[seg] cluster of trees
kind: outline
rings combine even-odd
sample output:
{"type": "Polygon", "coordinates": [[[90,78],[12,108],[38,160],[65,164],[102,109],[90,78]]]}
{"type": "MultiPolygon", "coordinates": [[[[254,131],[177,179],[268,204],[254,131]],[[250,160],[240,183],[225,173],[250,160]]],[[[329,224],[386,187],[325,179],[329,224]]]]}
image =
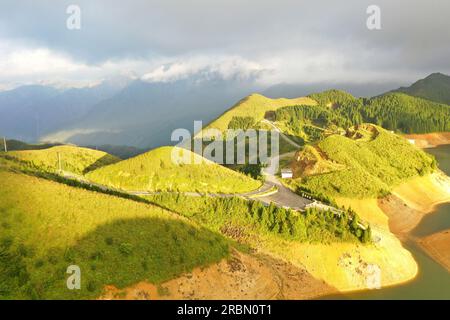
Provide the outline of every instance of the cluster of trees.
{"type": "Polygon", "coordinates": [[[255,124],[255,119],[252,117],[248,116],[244,117],[238,116],[233,116],[228,125],[229,130],[230,129],[241,129],[246,130],[252,128],[254,128],[255,124]]]}
{"type": "Polygon", "coordinates": [[[279,109],[275,112],[276,121],[285,121],[294,132],[305,132],[306,124],[310,123],[324,128],[328,128],[334,125],[346,129],[351,126],[366,122],[379,125],[389,130],[396,130],[405,133],[415,133],[442,132],[450,130],[450,106],[398,93],[392,93],[370,99],[360,98],[355,98],[348,94],[334,90],[309,96],[319,102],[319,106],[292,106],[279,109]]]}
{"type": "Polygon", "coordinates": [[[392,93],[371,99],[361,109],[361,114],[366,121],[380,125],[389,130],[398,130],[405,133],[416,133],[439,132],[450,131],[450,106],[433,102],[426,100],[397,93],[392,93]]]}
{"type": "Polygon", "coordinates": [[[307,96],[316,101],[321,105],[332,107],[336,107],[349,104],[356,100],[354,96],[346,92],[339,90],[331,89],[333,90],[329,90],[319,93],[314,93],[307,96]]]}
{"type": "Polygon", "coordinates": [[[300,195],[311,199],[315,199],[331,206],[338,207],[338,206],[335,200],[331,197],[325,194],[309,188],[305,186],[301,185],[297,185],[295,189],[295,192],[300,195]]]}
{"type": "Polygon", "coordinates": [[[247,175],[253,178],[253,179],[262,180],[260,181],[264,180],[264,178],[262,174],[262,164],[260,163],[256,164],[246,164],[238,166],[238,171],[247,175]]]}
{"type": "Polygon", "coordinates": [[[258,201],[248,201],[236,197],[226,198],[196,197],[190,197],[179,194],[160,194],[148,198],[154,203],[189,217],[219,232],[224,226],[231,225],[243,229],[250,234],[261,234],[280,237],[287,240],[293,240],[303,242],[318,242],[322,243],[339,242],[370,242],[370,228],[364,229],[359,223],[357,214],[351,210],[344,211],[339,215],[327,210],[320,210],[316,208],[310,208],[303,212],[299,212],[288,209],[278,207],[273,204],[267,206],[258,201]]]}

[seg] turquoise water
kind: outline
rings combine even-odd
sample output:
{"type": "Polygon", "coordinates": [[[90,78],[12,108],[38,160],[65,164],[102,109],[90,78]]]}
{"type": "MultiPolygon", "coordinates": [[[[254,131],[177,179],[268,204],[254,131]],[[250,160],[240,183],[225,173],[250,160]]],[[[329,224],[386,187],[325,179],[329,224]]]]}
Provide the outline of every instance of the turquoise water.
{"type": "MultiPolygon", "coordinates": [[[[419,247],[414,243],[410,241],[404,245],[413,255],[419,266],[419,275],[413,280],[404,284],[376,290],[365,291],[326,297],[324,299],[424,299],[445,299],[450,300],[450,273],[444,268],[433,260],[419,247]]],[[[424,236],[450,228],[450,204],[444,204],[439,206],[435,212],[426,216],[412,232],[413,236],[424,236]]],[[[450,145],[425,150],[434,155],[438,161],[440,169],[450,175],[450,145]]]]}

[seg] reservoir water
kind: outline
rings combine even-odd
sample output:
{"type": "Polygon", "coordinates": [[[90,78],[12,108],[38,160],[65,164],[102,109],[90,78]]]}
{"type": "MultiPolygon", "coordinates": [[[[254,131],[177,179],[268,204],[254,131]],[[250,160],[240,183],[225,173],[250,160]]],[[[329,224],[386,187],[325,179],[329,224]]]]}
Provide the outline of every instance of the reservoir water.
{"type": "MultiPolygon", "coordinates": [[[[418,246],[414,242],[410,241],[404,244],[407,249],[412,253],[419,266],[419,275],[413,280],[404,284],[377,290],[370,290],[345,294],[335,296],[323,297],[326,299],[424,299],[445,299],[450,300],[450,273],[443,267],[432,259],[418,246]]],[[[450,203],[440,205],[434,213],[428,214],[412,232],[412,236],[426,236],[446,229],[450,229],[450,203]]],[[[431,149],[426,149],[427,152],[435,156],[439,164],[439,168],[450,176],[450,145],[446,145],[431,149]]]]}

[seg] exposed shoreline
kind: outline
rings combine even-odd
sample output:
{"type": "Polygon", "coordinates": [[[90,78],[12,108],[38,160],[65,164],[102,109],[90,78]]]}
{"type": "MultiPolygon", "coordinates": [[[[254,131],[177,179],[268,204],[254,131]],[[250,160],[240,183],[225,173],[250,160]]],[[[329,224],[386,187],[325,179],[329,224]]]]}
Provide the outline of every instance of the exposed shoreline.
{"type": "Polygon", "coordinates": [[[419,273],[419,267],[412,253],[404,247],[405,240],[415,240],[427,253],[445,267],[450,259],[443,254],[442,236],[435,236],[424,239],[413,239],[409,234],[420,222],[424,216],[434,211],[438,205],[450,201],[450,178],[440,172],[426,176],[414,178],[397,187],[390,196],[380,199],[337,199],[340,205],[351,206],[362,218],[373,226],[373,236],[381,239],[368,246],[343,243],[323,244],[293,243],[260,243],[256,254],[248,254],[233,252],[231,258],[204,268],[197,268],[192,272],[166,282],[159,286],[143,281],[122,290],[109,286],[105,287],[106,293],[99,299],[311,299],[330,296],[343,293],[369,291],[366,281],[368,264],[378,265],[382,271],[381,289],[404,284],[414,280],[419,273]]]}
{"type": "MultiPolygon", "coordinates": [[[[450,202],[450,178],[440,171],[427,176],[414,178],[402,184],[394,189],[391,195],[380,199],[359,199],[337,198],[338,205],[350,206],[359,214],[361,218],[371,223],[374,229],[385,230],[385,236],[390,234],[401,242],[401,251],[406,250],[404,246],[405,242],[409,240],[417,242],[421,240],[411,236],[411,232],[422,220],[427,214],[432,214],[440,204],[450,202]]],[[[410,272],[405,274],[396,281],[383,284],[382,288],[403,284],[414,280],[419,272],[418,268],[414,273],[414,266],[406,261],[402,261],[410,272]]],[[[443,247],[435,241],[431,243],[432,238],[425,242],[418,243],[424,249],[427,254],[436,259],[440,259],[442,264],[442,254],[438,256],[430,251],[443,253],[443,247]]],[[[382,272],[399,273],[399,264],[393,262],[391,267],[385,265],[386,269],[382,272]]],[[[350,291],[355,292],[361,290],[339,290],[343,292],[350,291]]],[[[417,263],[413,256],[413,260],[417,267],[417,263]]]]}
{"type": "Polygon", "coordinates": [[[409,240],[415,242],[424,252],[450,272],[450,230],[446,230],[423,237],[417,238],[410,233],[419,225],[424,217],[430,214],[434,214],[438,206],[450,202],[450,178],[441,172],[437,172],[426,177],[417,178],[398,187],[394,190],[393,194],[378,200],[378,205],[389,218],[389,229],[400,239],[404,242],[409,240]]]}
{"type": "Polygon", "coordinates": [[[441,145],[445,145],[450,144],[450,132],[434,132],[436,133],[420,134],[408,134],[403,136],[407,139],[413,139],[414,141],[414,145],[415,145],[420,148],[433,148],[441,145]]]}
{"type": "Polygon", "coordinates": [[[450,274],[450,229],[447,229],[416,240],[419,246],[431,257],[445,268],[450,274]]]}

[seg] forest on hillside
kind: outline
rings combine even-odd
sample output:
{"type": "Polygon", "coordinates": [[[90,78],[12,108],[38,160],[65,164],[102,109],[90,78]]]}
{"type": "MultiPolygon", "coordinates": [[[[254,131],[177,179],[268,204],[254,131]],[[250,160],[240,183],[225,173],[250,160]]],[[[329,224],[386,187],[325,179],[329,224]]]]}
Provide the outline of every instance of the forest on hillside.
{"type": "Polygon", "coordinates": [[[325,128],[331,128],[335,126],[346,129],[352,126],[367,122],[379,125],[386,129],[404,133],[417,133],[444,132],[450,130],[450,106],[398,93],[392,93],[372,98],[355,98],[346,92],[332,90],[321,93],[311,95],[311,97],[320,103],[316,106],[307,106],[301,105],[284,107],[275,111],[275,121],[283,121],[295,132],[303,131],[308,124],[313,124],[325,128]]]}

